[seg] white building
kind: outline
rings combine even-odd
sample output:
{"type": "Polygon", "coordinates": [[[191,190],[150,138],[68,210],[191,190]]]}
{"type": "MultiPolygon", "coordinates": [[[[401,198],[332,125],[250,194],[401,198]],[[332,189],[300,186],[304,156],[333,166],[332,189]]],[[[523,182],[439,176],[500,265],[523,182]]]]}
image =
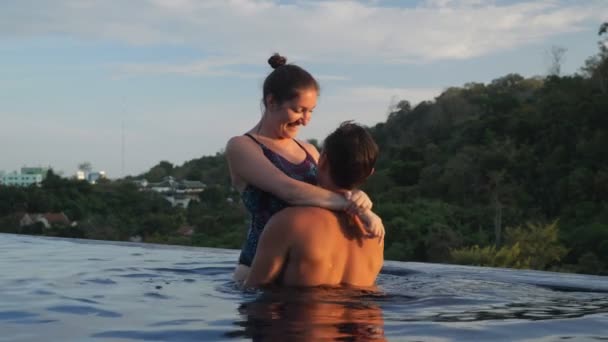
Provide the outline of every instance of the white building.
{"type": "Polygon", "coordinates": [[[22,167],[21,170],[21,174],[38,174],[42,175],[43,180],[45,179],[50,167],[22,167]]]}
{"type": "Polygon", "coordinates": [[[85,171],[79,170],[78,170],[75,175],[75,178],[78,180],[85,180],[86,178],[85,171]]]}
{"type": "Polygon", "coordinates": [[[149,182],[145,179],[132,181],[139,187],[140,191],[153,191],[162,194],[166,200],[170,202],[173,207],[180,207],[187,208],[191,201],[199,201],[199,194],[205,190],[206,186],[205,184],[199,181],[191,181],[185,180],[177,181],[173,176],[167,176],[163,178],[161,182],[149,182]]]}
{"type": "Polygon", "coordinates": [[[172,207],[177,207],[188,208],[189,204],[193,199],[192,197],[188,196],[181,195],[175,194],[177,195],[170,196],[166,196],[164,197],[167,201],[171,203],[172,207]]]}
{"type": "Polygon", "coordinates": [[[101,171],[97,172],[90,172],[87,176],[87,181],[92,184],[95,184],[98,180],[107,178],[106,175],[105,171],[101,171]]]}
{"type": "Polygon", "coordinates": [[[88,171],[78,170],[75,175],[76,180],[85,180],[92,184],[95,184],[99,179],[103,179],[107,178],[106,172],[104,171],[88,171]]]}
{"type": "Polygon", "coordinates": [[[0,175],[0,184],[7,186],[21,186],[25,187],[33,185],[39,186],[46,177],[49,168],[35,167],[22,167],[20,173],[14,171],[10,173],[6,174],[3,171],[0,175]]]}

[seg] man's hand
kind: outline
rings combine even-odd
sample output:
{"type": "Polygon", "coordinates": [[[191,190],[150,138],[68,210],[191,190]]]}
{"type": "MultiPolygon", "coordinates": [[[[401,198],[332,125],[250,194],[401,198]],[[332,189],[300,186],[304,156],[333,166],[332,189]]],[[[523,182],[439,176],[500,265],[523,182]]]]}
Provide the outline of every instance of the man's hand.
{"type": "Polygon", "coordinates": [[[381,218],[370,210],[368,210],[359,214],[359,217],[362,222],[364,227],[367,232],[369,237],[378,237],[380,242],[384,241],[385,233],[385,229],[381,218]]]}

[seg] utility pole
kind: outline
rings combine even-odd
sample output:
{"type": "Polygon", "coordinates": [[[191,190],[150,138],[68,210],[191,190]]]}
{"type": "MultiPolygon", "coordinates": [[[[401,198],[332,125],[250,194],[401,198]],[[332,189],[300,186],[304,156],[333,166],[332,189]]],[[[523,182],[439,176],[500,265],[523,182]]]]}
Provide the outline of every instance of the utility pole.
{"type": "Polygon", "coordinates": [[[121,178],[125,178],[125,135],[124,124],[124,120],[123,118],[121,125],[121,178]]]}

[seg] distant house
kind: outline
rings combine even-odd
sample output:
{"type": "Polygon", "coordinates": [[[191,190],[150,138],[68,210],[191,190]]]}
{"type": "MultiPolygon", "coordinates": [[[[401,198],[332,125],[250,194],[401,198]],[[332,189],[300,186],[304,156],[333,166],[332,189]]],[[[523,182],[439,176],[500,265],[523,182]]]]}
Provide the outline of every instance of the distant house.
{"type": "Polygon", "coordinates": [[[193,226],[185,225],[179,228],[177,232],[179,235],[189,237],[193,235],[194,233],[194,228],[193,226]]]}
{"type": "Polygon", "coordinates": [[[41,175],[43,179],[45,179],[47,174],[50,169],[50,165],[49,167],[27,167],[25,166],[21,168],[21,174],[28,175],[41,175]]]}
{"type": "Polygon", "coordinates": [[[192,196],[176,193],[178,194],[168,195],[164,196],[165,199],[170,202],[173,207],[178,207],[187,208],[192,200],[198,200],[198,198],[193,198],[192,196]]]}
{"type": "Polygon", "coordinates": [[[144,190],[153,191],[160,193],[165,193],[172,192],[176,189],[178,184],[173,177],[167,176],[162,179],[161,182],[147,182],[140,181],[139,185],[140,184],[146,184],[140,189],[144,190]]]}
{"type": "Polygon", "coordinates": [[[26,213],[20,218],[19,223],[20,227],[28,226],[38,222],[42,222],[43,223],[45,227],[50,228],[50,225],[48,221],[40,214],[30,214],[26,213]]]}
{"type": "Polygon", "coordinates": [[[82,170],[78,170],[75,175],[76,180],[85,180],[91,184],[95,184],[101,179],[106,179],[107,177],[106,172],[104,171],[94,171],[82,170]]]}
{"type": "Polygon", "coordinates": [[[198,193],[202,192],[206,188],[205,184],[199,181],[194,181],[184,180],[180,182],[179,182],[177,187],[177,191],[180,192],[180,191],[188,193],[198,193]]]}
{"type": "Polygon", "coordinates": [[[161,182],[149,182],[145,179],[141,180],[135,180],[134,182],[141,191],[153,191],[162,194],[167,201],[170,202],[173,207],[179,206],[184,208],[188,207],[191,201],[199,201],[198,194],[204,191],[207,185],[199,181],[183,180],[178,181],[173,176],[167,176],[162,179],[161,182]]]}
{"type": "Polygon", "coordinates": [[[68,226],[72,224],[72,223],[69,219],[63,212],[58,212],[60,213],[47,213],[43,215],[45,219],[50,223],[48,224],[55,225],[68,226]]]}
{"type": "Polygon", "coordinates": [[[46,177],[49,168],[39,167],[22,167],[20,172],[14,171],[10,173],[6,173],[2,172],[0,175],[0,184],[8,186],[20,186],[25,187],[33,185],[39,186],[46,177]]]}
{"type": "Polygon", "coordinates": [[[148,185],[149,184],[147,180],[145,179],[140,179],[142,180],[136,179],[138,180],[133,180],[133,183],[139,188],[146,188],[148,185]]]}
{"type": "Polygon", "coordinates": [[[136,242],[138,243],[143,241],[142,237],[140,235],[137,235],[129,237],[129,241],[132,242],[136,242]]]}
{"type": "Polygon", "coordinates": [[[69,226],[73,224],[66,215],[62,212],[58,213],[46,213],[42,214],[38,213],[26,213],[20,218],[19,223],[21,227],[28,226],[37,223],[42,223],[45,228],[50,228],[53,226],[69,226]]]}

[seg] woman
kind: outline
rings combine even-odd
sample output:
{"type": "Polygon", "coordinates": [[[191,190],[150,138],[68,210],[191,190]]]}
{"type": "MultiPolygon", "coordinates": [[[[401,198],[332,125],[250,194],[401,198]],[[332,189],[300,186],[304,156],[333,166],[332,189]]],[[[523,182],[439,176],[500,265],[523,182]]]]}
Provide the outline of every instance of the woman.
{"type": "Polygon", "coordinates": [[[385,231],[380,218],[371,212],[371,202],[365,193],[358,190],[351,193],[340,194],[326,190],[316,186],[317,162],[320,154],[313,145],[295,139],[301,126],[306,126],[316,105],[319,91],[319,85],[312,75],[298,66],[286,63],[286,58],[275,53],[268,61],[274,70],[267,77],[263,86],[263,99],[264,113],[259,122],[244,135],[231,138],[226,146],[226,154],[230,170],[233,186],[241,193],[244,204],[252,217],[246,242],[243,247],[234,277],[238,281],[245,279],[254,257],[259,237],[266,223],[273,214],[290,205],[323,207],[332,210],[344,210],[358,214],[372,235],[383,237],[385,231]]]}

